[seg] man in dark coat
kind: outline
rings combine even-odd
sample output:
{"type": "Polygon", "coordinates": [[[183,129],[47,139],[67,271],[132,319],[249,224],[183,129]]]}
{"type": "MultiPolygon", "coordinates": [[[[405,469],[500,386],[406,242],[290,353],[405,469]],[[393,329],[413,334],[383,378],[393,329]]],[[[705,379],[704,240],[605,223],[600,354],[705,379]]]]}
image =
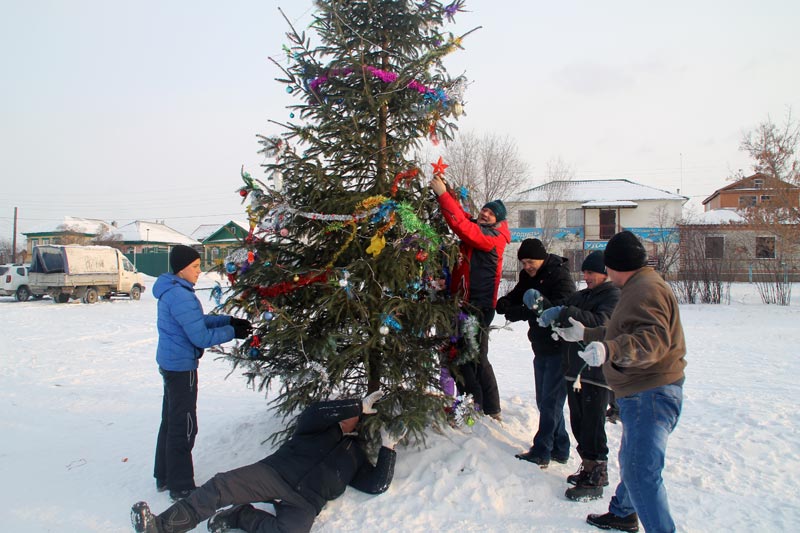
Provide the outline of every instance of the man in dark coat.
{"type": "Polygon", "coordinates": [[[506,295],[497,300],[497,312],[506,316],[509,321],[527,320],[529,324],[528,336],[534,353],[534,371],[537,407],[540,413],[539,426],[529,451],[515,455],[520,459],[532,462],[543,468],[547,467],[551,459],[560,463],[566,463],[569,457],[570,440],[566,430],[563,412],[566,399],[566,384],[561,363],[560,341],[553,339],[550,328],[541,327],[537,322],[540,312],[554,305],[560,305],[577,290],[566,265],[567,259],[547,252],[540,239],[524,239],[518,251],[518,259],[524,264],[517,285],[506,295]]]}
{"type": "Polygon", "coordinates": [[[397,438],[382,430],[382,444],[375,467],[369,462],[362,444],[357,437],[352,435],[361,415],[376,413],[373,405],[383,394],[379,391],[361,400],[343,400],[319,402],[311,405],[300,414],[294,434],[271,455],[254,464],[216,475],[185,499],[179,501],[158,516],[154,516],[144,501],[132,506],[131,517],[135,531],[142,533],[181,533],[190,530],[225,506],[235,505],[215,515],[209,522],[209,530],[216,533],[238,528],[250,533],[272,531],[307,532],[326,502],[340,497],[348,485],[371,494],[379,494],[387,490],[392,480],[396,455],[393,448],[397,438]],[[274,503],[275,515],[251,506],[252,501],[274,503]]]}
{"type": "Polygon", "coordinates": [[[485,204],[476,218],[472,218],[459,204],[452,192],[448,188],[441,174],[436,173],[430,183],[431,188],[436,196],[445,222],[461,240],[459,262],[453,270],[450,290],[472,306],[480,327],[478,360],[458,365],[458,385],[461,392],[471,395],[484,414],[500,420],[501,412],[498,387],[493,369],[488,357],[489,328],[495,314],[494,308],[502,272],[502,260],[505,247],[510,241],[510,234],[506,220],[506,208],[501,200],[494,200],[485,204]]]}
{"type": "MultiPolygon", "coordinates": [[[[577,502],[602,498],[603,487],[608,485],[607,465],[608,455],[607,437],[605,430],[606,412],[611,392],[600,367],[589,367],[578,354],[583,346],[576,342],[564,342],[562,346],[564,371],[567,382],[567,395],[572,433],[577,442],[577,451],[583,461],[577,473],[567,477],[567,482],[575,487],[567,488],[566,497],[577,502]]],[[[569,325],[569,318],[576,319],[588,327],[603,326],[610,316],[620,297],[620,290],[611,284],[607,275],[602,251],[597,250],[589,254],[583,262],[581,268],[587,287],[568,298],[563,306],[553,306],[542,313],[538,322],[543,327],[556,326],[561,327],[569,325]]]]}

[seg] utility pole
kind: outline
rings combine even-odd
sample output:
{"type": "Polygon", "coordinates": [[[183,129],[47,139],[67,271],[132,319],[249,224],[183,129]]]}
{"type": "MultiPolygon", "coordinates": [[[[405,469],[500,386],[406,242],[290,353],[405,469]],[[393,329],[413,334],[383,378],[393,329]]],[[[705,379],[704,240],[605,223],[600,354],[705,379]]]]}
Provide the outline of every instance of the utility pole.
{"type": "Polygon", "coordinates": [[[12,239],[11,262],[12,264],[16,262],[17,235],[17,219],[18,209],[16,206],[14,209],[13,234],[12,239]]]}

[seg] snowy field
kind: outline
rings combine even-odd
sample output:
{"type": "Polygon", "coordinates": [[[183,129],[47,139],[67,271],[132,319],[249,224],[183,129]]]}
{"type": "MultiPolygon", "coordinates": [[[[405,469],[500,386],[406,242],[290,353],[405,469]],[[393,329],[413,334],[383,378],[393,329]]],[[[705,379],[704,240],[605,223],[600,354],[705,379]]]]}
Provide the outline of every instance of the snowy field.
{"type": "MultiPolygon", "coordinates": [[[[154,359],[156,344],[156,303],[151,294],[152,279],[142,300],[58,305],[49,300],[20,303],[0,297],[0,532],[130,532],[129,510],[132,503],[145,499],[157,513],[168,507],[168,495],[156,493],[151,469],[161,404],[161,382],[154,359]]],[[[689,305],[680,307],[689,349],[683,416],[669,444],[665,477],[673,512],[680,531],[800,531],[800,437],[797,420],[800,304],[783,307],[762,305],[753,286],[734,285],[731,305],[689,305]]],[[[492,333],[490,351],[500,387],[504,422],[482,419],[472,427],[429,436],[427,449],[399,447],[395,480],[387,493],[373,497],[351,489],[324,509],[313,526],[315,532],[580,532],[599,531],[584,522],[587,512],[604,512],[619,476],[616,455],[622,426],[609,424],[611,484],[603,500],[581,504],[564,499],[565,479],[579,464],[575,451],[568,465],[554,464],[547,471],[514,458],[514,453],[528,448],[536,424],[531,351],[525,336],[526,326],[519,323],[492,333]]],[[[238,373],[227,377],[230,365],[208,352],[200,364],[199,431],[194,456],[198,485],[217,472],[248,464],[270,453],[271,445],[261,443],[278,425],[261,394],[248,389],[238,373]]],[[[209,291],[200,291],[200,299],[210,310],[209,291]]],[[[198,287],[210,287],[214,278],[202,277],[198,287]]]]}

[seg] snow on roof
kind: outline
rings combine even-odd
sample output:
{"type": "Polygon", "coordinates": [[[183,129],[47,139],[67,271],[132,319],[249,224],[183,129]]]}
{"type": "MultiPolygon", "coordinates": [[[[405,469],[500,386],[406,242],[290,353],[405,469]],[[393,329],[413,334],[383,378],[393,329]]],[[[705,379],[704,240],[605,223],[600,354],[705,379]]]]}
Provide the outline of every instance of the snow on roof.
{"type": "Polygon", "coordinates": [[[246,232],[249,232],[249,225],[243,221],[232,220],[224,224],[203,224],[199,226],[191,233],[191,237],[201,242],[211,236],[221,228],[232,222],[246,232]]]}
{"type": "Polygon", "coordinates": [[[66,216],[59,222],[49,222],[36,227],[32,230],[24,233],[24,234],[61,232],[66,230],[78,233],[94,235],[101,235],[112,230],[112,226],[103,220],[66,216]]]}
{"type": "Polygon", "coordinates": [[[126,242],[144,242],[174,244],[182,244],[191,246],[200,244],[200,242],[177,231],[163,224],[159,223],[143,221],[135,221],[117,229],[114,234],[119,235],[121,241],[126,242]]]}
{"type": "Polygon", "coordinates": [[[589,208],[610,207],[629,207],[634,208],[638,206],[636,202],[624,200],[611,200],[609,201],[591,201],[581,204],[581,207],[589,208]]]}
{"type": "Polygon", "coordinates": [[[558,190],[558,198],[560,202],[587,202],[598,201],[607,202],[611,201],[664,200],[679,200],[685,203],[689,198],[684,196],[648,186],[625,179],[610,179],[606,180],[586,180],[552,181],[522,192],[512,199],[511,202],[537,202],[552,201],[553,189],[558,190]]]}
{"type": "Polygon", "coordinates": [[[685,225],[712,225],[725,224],[746,223],[745,219],[735,211],[727,209],[717,209],[703,212],[695,218],[686,221],[685,225]]]}

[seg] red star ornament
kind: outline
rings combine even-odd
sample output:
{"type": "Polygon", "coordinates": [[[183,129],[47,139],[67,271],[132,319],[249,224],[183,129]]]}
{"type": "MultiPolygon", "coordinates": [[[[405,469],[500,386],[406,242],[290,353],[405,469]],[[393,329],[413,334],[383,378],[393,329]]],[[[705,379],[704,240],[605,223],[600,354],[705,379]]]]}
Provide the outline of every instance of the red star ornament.
{"type": "Polygon", "coordinates": [[[431,163],[433,170],[434,176],[443,176],[445,172],[445,169],[450,165],[444,164],[441,155],[436,163],[431,163]]]}

